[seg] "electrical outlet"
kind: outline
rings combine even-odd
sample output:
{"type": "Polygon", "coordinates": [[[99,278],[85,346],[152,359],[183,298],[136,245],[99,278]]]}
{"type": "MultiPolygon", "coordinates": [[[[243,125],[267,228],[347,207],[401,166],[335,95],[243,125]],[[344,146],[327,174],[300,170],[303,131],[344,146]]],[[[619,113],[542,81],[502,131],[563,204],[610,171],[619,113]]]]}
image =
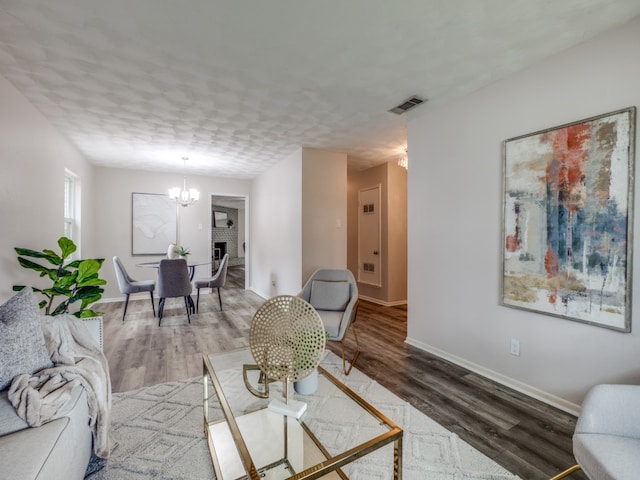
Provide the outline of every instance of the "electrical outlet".
{"type": "Polygon", "coordinates": [[[276,280],[272,280],[271,283],[272,287],[276,287],[276,280]]]}
{"type": "Polygon", "coordinates": [[[510,353],[515,356],[520,356],[520,343],[518,339],[512,338],[511,341],[510,353]]]}

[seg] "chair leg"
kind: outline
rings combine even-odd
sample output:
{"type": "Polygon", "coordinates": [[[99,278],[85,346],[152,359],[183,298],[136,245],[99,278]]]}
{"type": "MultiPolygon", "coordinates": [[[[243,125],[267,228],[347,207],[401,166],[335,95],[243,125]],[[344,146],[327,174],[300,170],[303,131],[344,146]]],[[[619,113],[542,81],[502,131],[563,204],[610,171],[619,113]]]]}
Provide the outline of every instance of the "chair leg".
{"type": "Polygon", "coordinates": [[[353,332],[356,344],[356,350],[353,357],[350,362],[350,365],[348,369],[346,368],[345,351],[345,345],[344,340],[340,340],[342,354],[343,370],[345,375],[349,375],[358,358],[360,351],[359,341],[357,335],[354,322],[350,327],[353,332]]]}
{"type": "Polygon", "coordinates": [[[126,313],[127,311],[130,294],[127,293],[126,296],[122,321],[123,323],[125,320],[126,313]]]}
{"type": "Polygon", "coordinates": [[[190,300],[192,304],[192,300],[189,295],[184,297],[185,306],[187,314],[188,319],[188,323],[190,323],[190,313],[192,306],[191,308],[190,300]]]}
{"type": "Polygon", "coordinates": [[[158,311],[159,322],[158,325],[160,326],[163,313],[164,306],[166,298],[160,298],[159,302],[158,311]]]}
{"type": "Polygon", "coordinates": [[[216,289],[218,290],[218,294],[219,300],[220,311],[222,311],[222,306],[221,299],[220,288],[216,289]]]}
{"type": "Polygon", "coordinates": [[[150,291],[151,302],[152,304],[153,315],[155,318],[156,314],[155,309],[154,298],[153,291],[150,291]]]}
{"type": "Polygon", "coordinates": [[[197,294],[196,309],[196,313],[200,312],[199,311],[199,304],[200,288],[197,288],[197,294]]]}
{"type": "Polygon", "coordinates": [[[580,470],[582,470],[581,469],[580,465],[575,465],[551,478],[550,480],[559,480],[568,476],[580,470]]]}

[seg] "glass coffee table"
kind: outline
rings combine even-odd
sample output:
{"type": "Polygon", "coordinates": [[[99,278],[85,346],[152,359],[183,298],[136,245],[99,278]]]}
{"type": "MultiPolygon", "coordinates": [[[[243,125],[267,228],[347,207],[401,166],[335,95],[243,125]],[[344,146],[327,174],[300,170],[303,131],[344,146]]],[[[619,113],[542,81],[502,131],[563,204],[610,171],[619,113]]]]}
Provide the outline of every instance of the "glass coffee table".
{"type": "MultiPolygon", "coordinates": [[[[247,348],[217,354],[203,355],[204,413],[204,428],[217,480],[241,479],[260,480],[309,479],[326,478],[347,479],[342,467],[393,442],[393,479],[402,479],[402,429],[324,369],[319,367],[318,391],[312,395],[291,395],[297,400],[307,402],[307,409],[300,419],[280,414],[267,408],[270,399],[282,399],[282,382],[270,383],[270,398],[259,398],[248,392],[243,379],[243,365],[253,364],[251,351],[247,348]]],[[[255,387],[258,383],[258,370],[250,371],[250,383],[255,387]]]]}

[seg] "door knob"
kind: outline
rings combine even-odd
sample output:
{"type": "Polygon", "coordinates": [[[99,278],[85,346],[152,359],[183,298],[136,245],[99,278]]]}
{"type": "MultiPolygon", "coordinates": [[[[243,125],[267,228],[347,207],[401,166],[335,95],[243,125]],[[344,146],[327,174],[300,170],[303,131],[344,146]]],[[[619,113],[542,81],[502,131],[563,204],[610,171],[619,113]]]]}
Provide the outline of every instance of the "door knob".
{"type": "Polygon", "coordinates": [[[374,255],[378,255],[378,251],[373,251],[373,253],[374,255]]]}

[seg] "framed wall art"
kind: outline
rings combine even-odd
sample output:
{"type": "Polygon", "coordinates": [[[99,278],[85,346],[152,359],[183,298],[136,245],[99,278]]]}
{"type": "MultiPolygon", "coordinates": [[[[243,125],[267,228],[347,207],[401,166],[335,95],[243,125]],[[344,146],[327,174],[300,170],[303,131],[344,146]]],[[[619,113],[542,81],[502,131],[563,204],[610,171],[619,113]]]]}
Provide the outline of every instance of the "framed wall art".
{"type": "Polygon", "coordinates": [[[166,255],[169,244],[176,242],[177,230],[177,217],[176,202],[167,195],[160,194],[132,193],[132,255],[166,255]]]}
{"type": "Polygon", "coordinates": [[[214,211],[213,220],[213,227],[218,228],[222,228],[227,226],[228,215],[227,212],[219,211],[214,211]]]}
{"type": "Polygon", "coordinates": [[[537,132],[509,139],[504,142],[504,178],[502,258],[502,305],[514,307],[626,332],[631,330],[632,231],[635,124],[636,108],[625,109],[537,132]]]}

